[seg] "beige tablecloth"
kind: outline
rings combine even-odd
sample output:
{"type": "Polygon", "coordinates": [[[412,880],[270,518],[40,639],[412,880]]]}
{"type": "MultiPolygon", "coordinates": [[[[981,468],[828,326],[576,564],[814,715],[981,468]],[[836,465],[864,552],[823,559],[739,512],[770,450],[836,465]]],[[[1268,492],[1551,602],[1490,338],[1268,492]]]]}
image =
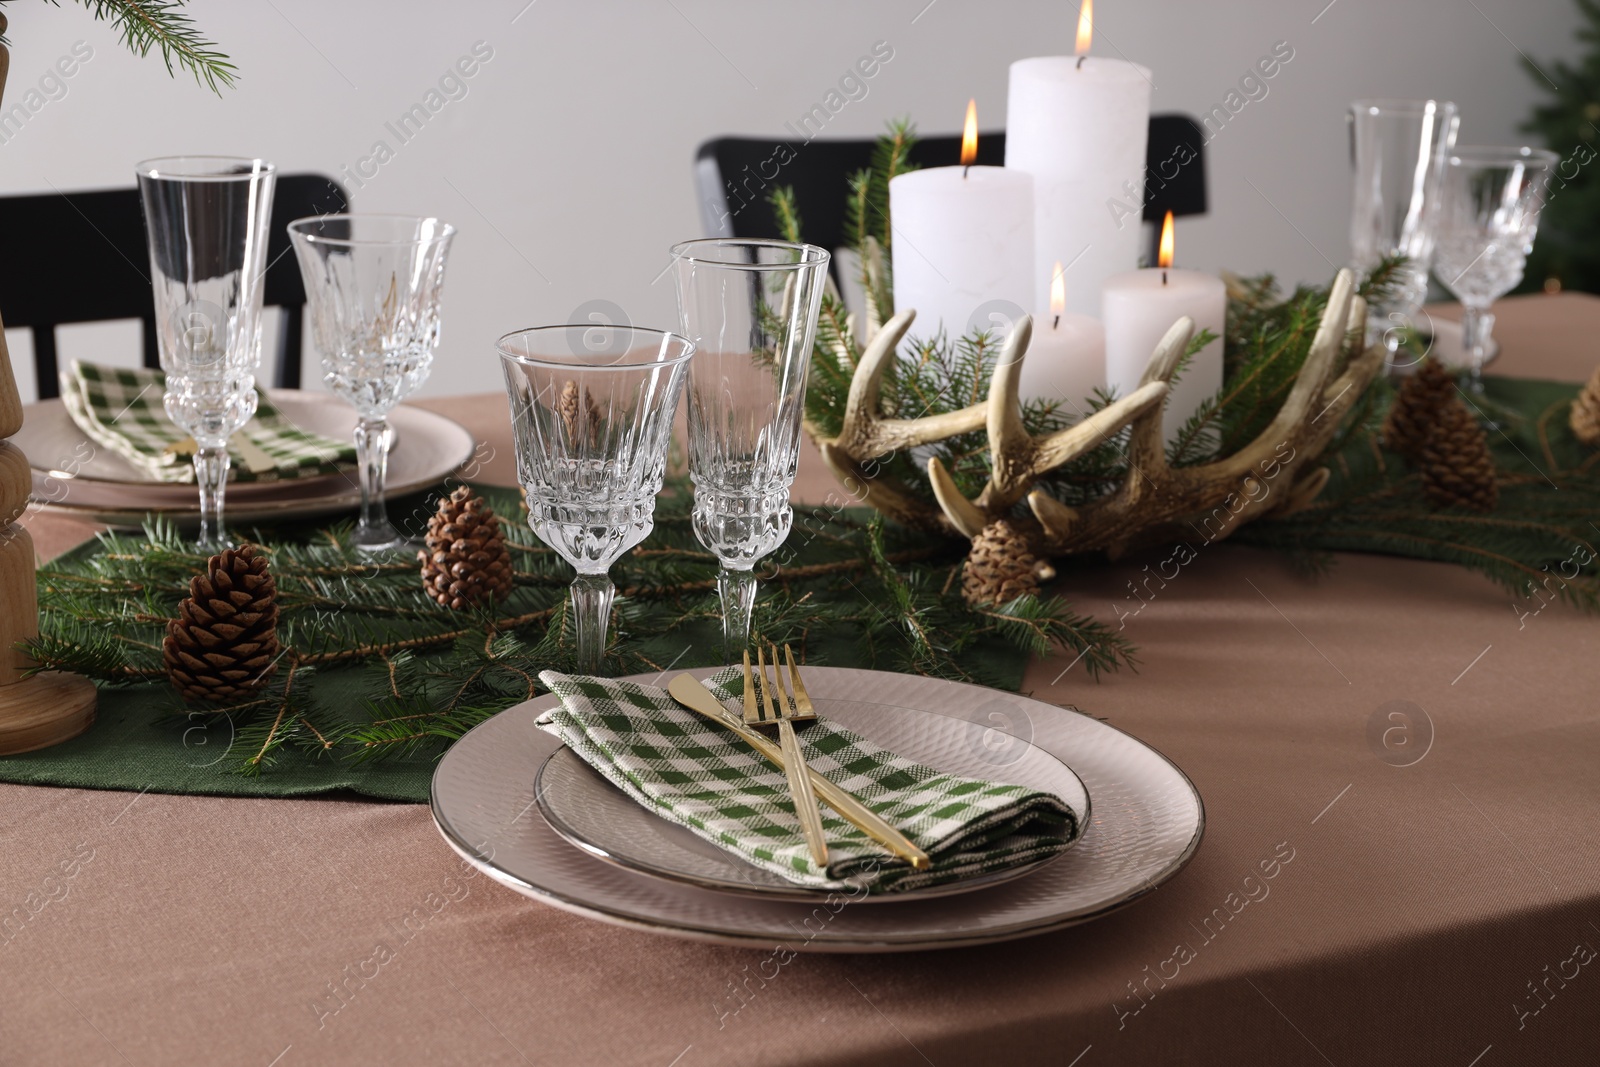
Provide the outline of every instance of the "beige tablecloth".
{"type": "MultiPolygon", "coordinates": [[[[1456,566],[1341,554],[1331,576],[1308,582],[1269,553],[1224,545],[1209,547],[1126,623],[1144,666],[1095,685],[1063,657],[1034,665],[1026,684],[1041,701],[1076,704],[1164,750],[1193,777],[1208,806],[1207,840],[1186,872],[1126,911],[1073,930],[1011,944],[922,955],[797,958],[764,984],[756,973],[763,954],[667,939],[569,916],[464,872],[419,806],[332,800],[243,800],[0,786],[0,1062],[7,1064],[646,1064],[1068,1064],[1477,1065],[1594,1063],[1600,987],[1600,870],[1593,834],[1600,805],[1600,620],[1555,607],[1520,617],[1506,593],[1456,566]],[[1413,765],[1394,767],[1368,735],[1403,707],[1417,723],[1413,765]],[[1276,879],[1246,882],[1262,862],[1286,856],[1276,879]]],[[[1505,373],[1577,380],[1600,359],[1600,299],[1569,295],[1508,300],[1499,309],[1505,373]]],[[[1067,570],[1060,590],[1109,620],[1147,559],[1067,570]]],[[[503,399],[476,397],[427,402],[484,434],[510,472],[503,399]]],[[[84,533],[43,515],[33,521],[40,543],[54,552],[84,533]]],[[[809,456],[800,491],[815,500],[831,488],[809,456]]]]}

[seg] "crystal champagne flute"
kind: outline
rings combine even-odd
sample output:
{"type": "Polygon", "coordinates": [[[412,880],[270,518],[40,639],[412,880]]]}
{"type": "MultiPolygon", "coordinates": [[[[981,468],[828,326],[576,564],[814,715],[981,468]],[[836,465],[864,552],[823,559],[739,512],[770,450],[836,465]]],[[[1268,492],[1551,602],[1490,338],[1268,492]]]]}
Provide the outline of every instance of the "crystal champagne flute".
{"type": "Polygon", "coordinates": [[[1368,310],[1368,343],[1385,343],[1393,362],[1401,342],[1426,297],[1428,273],[1434,251],[1434,238],[1443,158],[1454,144],[1459,121],[1456,105],[1444,100],[1360,100],[1352,104],[1348,115],[1354,180],[1350,226],[1352,266],[1363,273],[1371,271],[1383,258],[1397,255],[1407,257],[1391,298],[1373,301],[1368,310]]]}
{"type": "Polygon", "coordinates": [[[796,473],[805,391],[822,294],[828,274],[829,253],[819,247],[780,241],[717,238],[684,242],[672,248],[682,329],[698,348],[689,373],[688,431],[689,465],[694,487],[693,528],[698,540],[720,560],[718,587],[722,605],[725,655],[734,662],[747,644],[756,589],[754,565],[782,545],[793,523],[789,492],[796,473]]]}
{"type": "Polygon", "coordinates": [[[208,156],[153,158],[136,166],[149,246],[160,362],[166,380],[164,406],[169,419],[192,436],[197,447],[193,460],[200,501],[199,548],[212,553],[229,544],[222,519],[229,466],[228,439],[248,422],[256,410],[255,372],[259,364],[263,276],[276,168],[260,159],[208,156]]]}

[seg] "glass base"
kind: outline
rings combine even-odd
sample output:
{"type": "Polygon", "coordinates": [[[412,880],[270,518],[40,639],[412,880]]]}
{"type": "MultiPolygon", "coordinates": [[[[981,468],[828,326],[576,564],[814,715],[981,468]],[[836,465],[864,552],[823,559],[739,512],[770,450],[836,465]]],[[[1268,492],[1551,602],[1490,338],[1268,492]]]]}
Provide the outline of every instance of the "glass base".
{"type": "Polygon", "coordinates": [[[228,530],[212,531],[203,527],[194,545],[197,551],[205,554],[214,555],[231,548],[238,548],[238,543],[229,535],[228,530]]]}
{"type": "Polygon", "coordinates": [[[354,547],[363,552],[370,553],[397,551],[415,552],[425,547],[422,539],[409,537],[390,523],[365,527],[358,526],[350,539],[354,547]]]}

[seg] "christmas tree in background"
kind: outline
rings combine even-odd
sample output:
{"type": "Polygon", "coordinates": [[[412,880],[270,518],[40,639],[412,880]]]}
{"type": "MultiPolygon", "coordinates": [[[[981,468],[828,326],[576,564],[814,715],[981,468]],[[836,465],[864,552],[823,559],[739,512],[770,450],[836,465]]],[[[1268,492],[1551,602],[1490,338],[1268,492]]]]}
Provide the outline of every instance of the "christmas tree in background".
{"type": "Polygon", "coordinates": [[[1524,57],[1524,67],[1551,99],[1537,107],[1523,128],[1539,135],[1547,147],[1562,156],[1551,181],[1535,247],[1530,257],[1521,291],[1563,288],[1600,293],[1600,0],[1575,0],[1583,18],[1575,36],[1585,44],[1585,54],[1575,63],[1558,62],[1540,65],[1524,57]]]}

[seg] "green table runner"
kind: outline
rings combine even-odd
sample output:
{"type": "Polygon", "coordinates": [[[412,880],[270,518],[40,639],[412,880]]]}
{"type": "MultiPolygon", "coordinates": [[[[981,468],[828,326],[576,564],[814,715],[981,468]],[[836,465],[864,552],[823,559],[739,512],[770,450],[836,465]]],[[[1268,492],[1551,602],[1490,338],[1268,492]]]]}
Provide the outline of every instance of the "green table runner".
{"type": "MultiPolygon", "coordinates": [[[[1571,384],[1490,377],[1480,405],[1504,427],[1487,438],[1498,469],[1501,505],[1495,514],[1431,510],[1418,500],[1416,472],[1373,443],[1376,416],[1327,461],[1333,477],[1311,509],[1244,527],[1233,540],[1302,553],[1355,550],[1454,562],[1481,570],[1530,603],[1536,588],[1587,607],[1600,602],[1594,547],[1600,540],[1600,453],[1576,440],[1566,425],[1567,408],[1577,389],[1571,384]]],[[[949,579],[961,549],[890,527],[870,552],[863,540],[871,535],[856,517],[824,508],[798,514],[783,565],[792,588],[766,587],[764,604],[782,600],[779,639],[804,643],[808,663],[925,671],[928,652],[909,649],[907,632],[933,632],[940,671],[968,671],[978,682],[1016,689],[1028,655],[996,631],[973,637],[970,617],[951,603],[949,579]],[[818,599],[830,597],[856,617],[847,624],[817,613],[818,599]],[[815,576],[852,560],[860,566],[826,587],[815,576]]],[[[424,802],[441,745],[387,762],[363,762],[285,745],[258,777],[238,774],[241,734],[262,726],[191,714],[164,683],[147,683],[125,688],[102,688],[97,722],[82,738],[39,752],[0,758],[0,782],[246,796],[285,796],[350,790],[373,797],[424,802]]],[[[705,590],[682,605],[620,602],[626,650],[644,659],[629,671],[721,663],[710,565],[698,560],[684,501],[662,500],[656,534],[642,546],[649,560],[618,562],[618,586],[681,581],[705,590]],[[676,613],[669,635],[662,619],[676,613]]],[[[533,559],[512,610],[542,609],[539,623],[517,630],[528,645],[540,640],[570,571],[547,555],[533,559]]],[[[316,700],[358,719],[374,691],[373,667],[325,667],[314,676],[316,700]]],[[[388,576],[399,596],[420,597],[420,586],[397,561],[388,576]]],[[[307,526],[274,534],[301,546],[328,540],[327,530],[307,526]]],[[[394,514],[428,514],[427,496],[392,502],[394,514]]],[[[515,514],[513,491],[486,489],[501,514],[515,514]]],[[[93,542],[66,556],[69,566],[104,550],[93,542]]],[[[1097,642],[1117,633],[1113,619],[1108,627],[1079,633],[1097,642]]],[[[102,622],[81,628],[85,638],[116,628],[102,622]]],[[[526,688],[489,709],[497,710],[525,698],[526,688]]],[[[159,644],[159,628],[146,626],[141,638],[159,644]]],[[[526,544],[532,537],[507,523],[526,544]]]]}
{"type": "MultiPolygon", "coordinates": [[[[205,714],[186,708],[170,685],[158,680],[128,685],[102,685],[95,724],[82,736],[49,749],[0,758],[0,782],[235,796],[287,796],[350,791],[378,798],[424,803],[444,740],[429,741],[419,752],[372,762],[285,744],[254,775],[239,774],[240,763],[260,743],[263,721],[205,714]]],[[[681,605],[619,601],[623,648],[631,658],[623,670],[644,671],[654,664],[680,669],[721,663],[720,634],[713,583],[704,581],[681,605]],[[655,633],[663,616],[686,616],[669,634],[655,633]]],[[[316,706],[337,721],[358,722],[380,715],[370,702],[390,689],[381,661],[363,665],[318,667],[310,683],[316,706]]],[[[808,662],[850,667],[896,666],[896,649],[861,640],[859,630],[819,625],[805,639],[808,662]]],[[[675,569],[662,573],[674,579],[712,578],[715,564],[676,560],[677,546],[695,549],[685,503],[662,502],[656,534],[642,546],[653,568],[662,557],[675,569]]],[[[551,555],[520,552],[515,560],[525,579],[500,615],[563,604],[571,569],[551,555]]],[[[822,536],[801,536],[804,512],[797,512],[794,552],[783,561],[790,573],[849,557],[856,549],[841,546],[841,535],[862,536],[861,513],[838,514],[822,536]]],[[[960,650],[960,659],[982,682],[1017,689],[1027,655],[1006,642],[986,638],[960,650]]],[[[413,560],[396,556],[381,578],[433,613],[432,627],[471,626],[475,617],[436,609],[425,599],[413,560]]],[[[315,545],[342,531],[306,524],[250,535],[268,545],[315,545]]],[[[537,547],[526,526],[520,526],[514,489],[479,487],[506,522],[509,537],[537,547]]],[[[460,683],[431,665],[448,661],[424,651],[406,669],[446,692],[460,683]]],[[[390,501],[391,515],[427,515],[443,490],[390,501]]],[[[107,549],[101,542],[89,542],[54,562],[80,571],[107,549]]],[[[808,582],[798,576],[790,593],[774,582],[764,587],[762,604],[786,603],[803,595],[808,582]]],[[[560,617],[516,629],[525,647],[537,644],[560,617]]],[[[625,558],[613,569],[619,588],[637,583],[644,572],[625,558]]],[[[527,698],[523,688],[478,702],[497,711],[527,698]]],[[[865,600],[874,588],[870,567],[850,576],[865,600]]],[[[159,626],[147,626],[135,634],[130,624],[128,634],[153,647],[160,645],[159,626]]],[[[86,640],[118,626],[97,621],[79,629],[86,640]]],[[[302,624],[313,612],[285,608],[286,625],[302,624]]],[[[958,546],[937,547],[944,567],[960,559],[958,546]]],[[[175,608],[177,593],[169,593],[170,602],[142,609],[162,616],[175,608]]],[[[540,654],[540,666],[566,667],[559,653],[540,654]]],[[[158,654],[141,652],[140,666],[159,665],[158,654]]],[[[415,695],[403,676],[396,695],[415,695]]],[[[390,707],[380,713],[405,715],[409,709],[390,707]]],[[[902,550],[908,542],[902,537],[890,546],[902,550]]],[[[280,601],[287,582],[279,576],[280,601]]]]}

